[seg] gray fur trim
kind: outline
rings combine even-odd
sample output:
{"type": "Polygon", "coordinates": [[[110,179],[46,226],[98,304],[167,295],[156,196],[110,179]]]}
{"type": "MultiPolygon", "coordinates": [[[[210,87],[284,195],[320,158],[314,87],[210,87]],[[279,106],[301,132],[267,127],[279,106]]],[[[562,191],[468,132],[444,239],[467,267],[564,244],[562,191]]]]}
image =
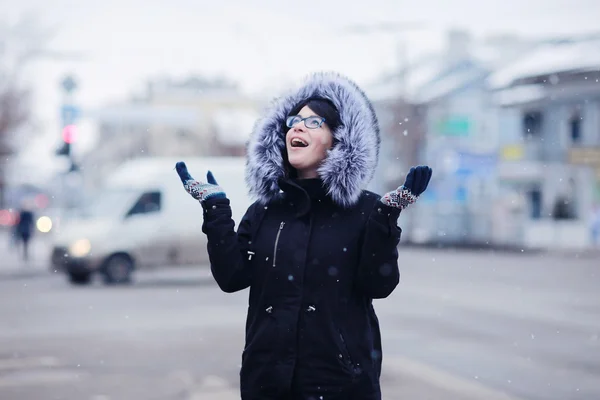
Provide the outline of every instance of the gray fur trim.
{"type": "Polygon", "coordinates": [[[246,182],[250,190],[250,194],[256,197],[260,203],[265,204],[278,197],[280,191],[278,181],[285,174],[283,157],[285,146],[284,124],[289,111],[299,102],[314,96],[330,99],[340,112],[342,126],[332,133],[336,142],[318,171],[333,201],[340,206],[349,207],[358,201],[362,191],[372,178],[378,162],[380,143],[380,136],[378,122],[372,105],[362,90],[353,82],[340,74],[329,72],[311,74],[299,89],[274,101],[265,114],[255,125],[247,147],[246,182]]]}

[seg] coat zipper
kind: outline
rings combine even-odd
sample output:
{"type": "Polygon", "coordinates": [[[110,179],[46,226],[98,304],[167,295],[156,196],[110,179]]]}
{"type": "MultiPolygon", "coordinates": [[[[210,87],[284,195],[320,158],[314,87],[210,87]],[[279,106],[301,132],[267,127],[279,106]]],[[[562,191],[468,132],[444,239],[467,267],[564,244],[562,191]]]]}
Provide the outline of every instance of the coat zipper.
{"type": "Polygon", "coordinates": [[[274,247],[273,258],[273,265],[271,266],[275,267],[276,266],[276,262],[277,248],[281,232],[285,224],[285,222],[281,222],[280,225],[276,238],[274,247]]]}

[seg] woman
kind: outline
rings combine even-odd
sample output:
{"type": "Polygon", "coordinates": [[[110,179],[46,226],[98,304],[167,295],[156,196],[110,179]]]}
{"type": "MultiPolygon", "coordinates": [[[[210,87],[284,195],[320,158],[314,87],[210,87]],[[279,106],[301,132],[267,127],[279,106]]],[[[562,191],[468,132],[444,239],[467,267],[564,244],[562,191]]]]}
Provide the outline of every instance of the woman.
{"type": "Polygon", "coordinates": [[[175,166],[187,191],[203,205],[204,214],[203,232],[208,236],[208,248],[213,276],[223,291],[232,293],[250,287],[245,344],[240,375],[242,399],[252,400],[265,399],[355,399],[368,400],[381,398],[379,381],[382,360],[380,331],[372,300],[389,296],[399,282],[397,247],[401,232],[397,225],[398,215],[426,189],[432,170],[425,166],[411,169],[405,185],[381,197],[363,189],[374,173],[378,158],[380,141],[377,119],[370,102],[354,83],[337,74],[322,73],[311,76],[299,90],[277,101],[255,127],[249,143],[246,179],[251,192],[258,199],[247,211],[235,233],[228,200],[209,170],[206,183],[193,180],[182,161],[175,166]]]}

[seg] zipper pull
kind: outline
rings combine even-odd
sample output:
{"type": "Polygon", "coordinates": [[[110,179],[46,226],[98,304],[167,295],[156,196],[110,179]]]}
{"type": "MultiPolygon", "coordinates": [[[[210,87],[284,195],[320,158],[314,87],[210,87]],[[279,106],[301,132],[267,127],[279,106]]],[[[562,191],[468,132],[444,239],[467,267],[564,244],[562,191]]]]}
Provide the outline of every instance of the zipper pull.
{"type": "Polygon", "coordinates": [[[248,260],[252,260],[252,256],[256,253],[248,250],[247,252],[248,256],[248,260]]]}
{"type": "Polygon", "coordinates": [[[282,230],[285,224],[286,223],[282,221],[280,225],[280,228],[278,229],[282,230]]]}

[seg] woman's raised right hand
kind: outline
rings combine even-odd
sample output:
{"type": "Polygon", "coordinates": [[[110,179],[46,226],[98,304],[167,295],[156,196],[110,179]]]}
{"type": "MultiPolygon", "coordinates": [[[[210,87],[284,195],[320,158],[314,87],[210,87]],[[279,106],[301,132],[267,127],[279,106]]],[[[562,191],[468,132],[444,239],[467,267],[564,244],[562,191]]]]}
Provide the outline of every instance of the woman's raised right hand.
{"type": "Polygon", "coordinates": [[[186,164],[182,160],[176,164],[175,168],[183,184],[185,190],[195,199],[202,203],[210,198],[225,198],[226,196],[224,191],[217,183],[211,171],[208,171],[207,176],[207,183],[200,181],[194,180],[188,171],[186,164]]]}

